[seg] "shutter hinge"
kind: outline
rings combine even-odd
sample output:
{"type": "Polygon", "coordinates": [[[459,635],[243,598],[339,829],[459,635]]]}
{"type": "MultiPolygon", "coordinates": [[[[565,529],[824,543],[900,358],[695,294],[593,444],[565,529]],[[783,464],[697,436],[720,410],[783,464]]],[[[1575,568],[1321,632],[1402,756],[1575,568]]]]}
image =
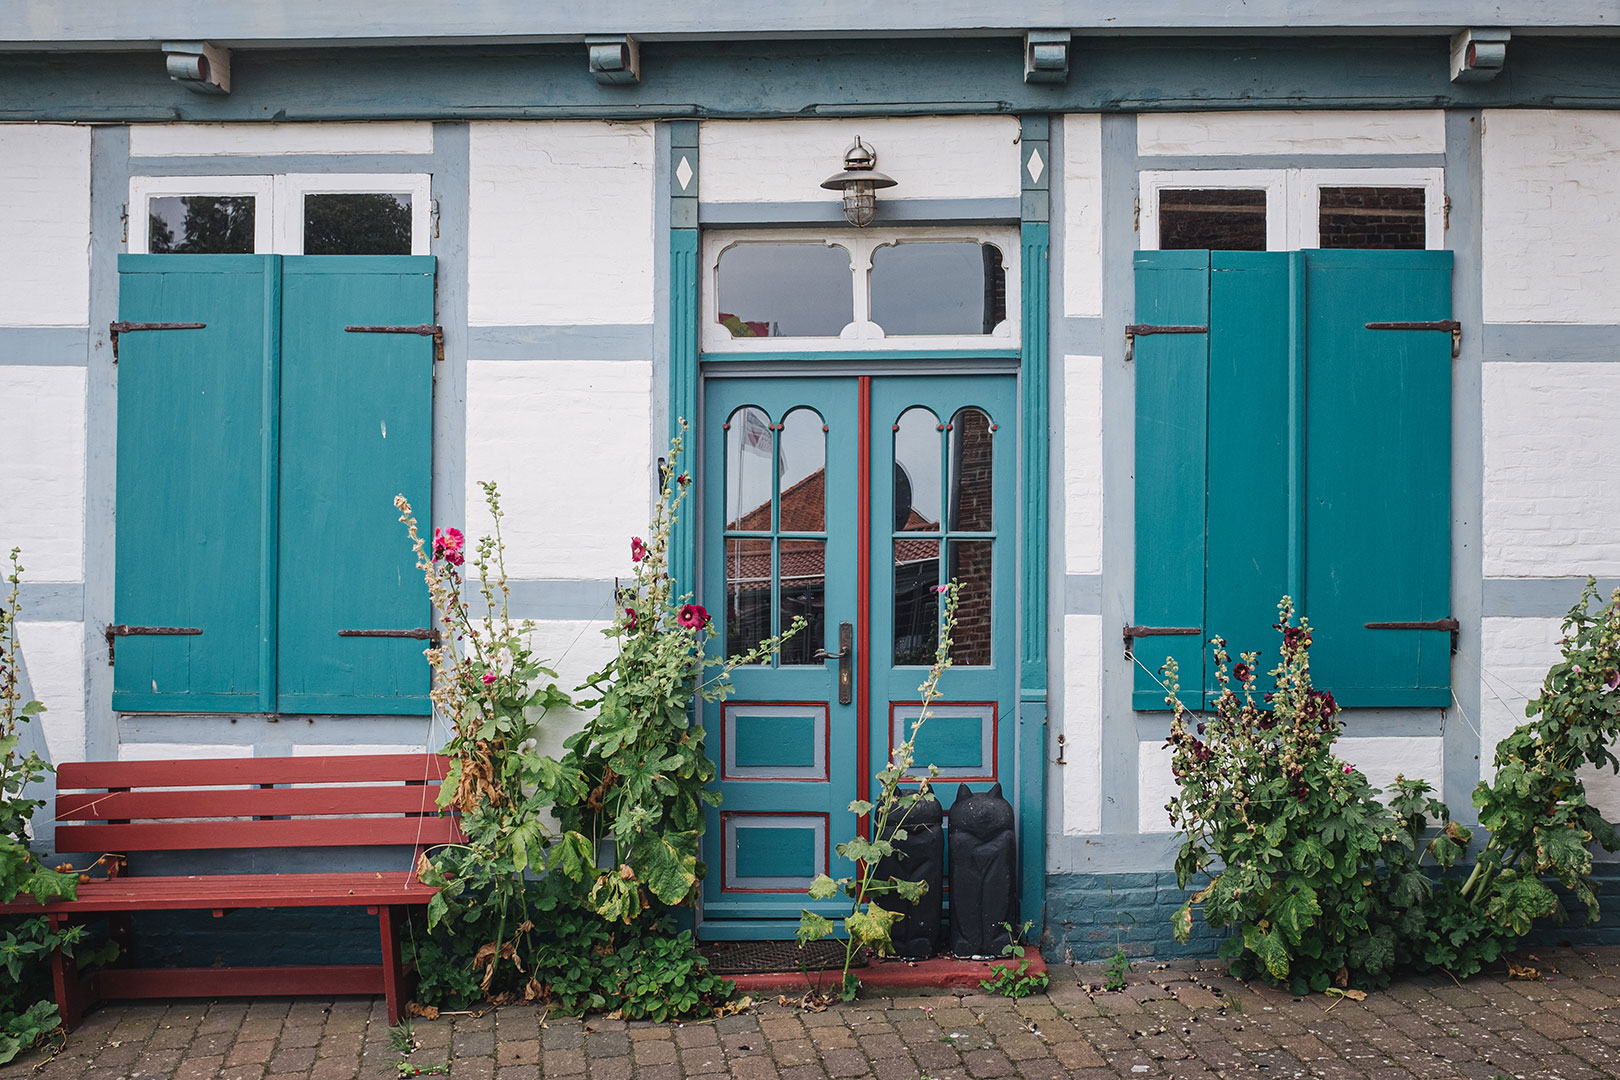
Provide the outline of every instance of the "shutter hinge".
{"type": "Polygon", "coordinates": [[[1448,617],[1443,619],[1427,621],[1385,622],[1369,622],[1364,624],[1364,628],[1372,630],[1442,630],[1450,632],[1451,644],[1451,652],[1456,653],[1459,647],[1460,625],[1457,619],[1448,617]]]}
{"type": "Polygon", "coordinates": [[[441,363],[444,359],[444,339],[442,326],[437,324],[420,324],[416,325],[352,325],[343,327],[346,333],[370,333],[409,334],[433,338],[435,349],[435,359],[441,363]]]}
{"type": "Polygon", "coordinates": [[[1125,329],[1125,362],[1131,362],[1134,358],[1134,345],[1136,337],[1162,334],[1208,334],[1208,327],[1195,325],[1174,325],[1130,324],[1125,329]]]}
{"type": "Polygon", "coordinates": [[[398,638],[429,641],[433,647],[440,647],[443,638],[438,628],[414,628],[412,629],[382,629],[378,630],[352,629],[336,631],[339,637],[398,638]]]}
{"type": "Polygon", "coordinates": [[[145,331],[189,330],[206,328],[206,324],[201,322],[164,322],[142,323],[123,321],[114,321],[109,324],[109,334],[112,350],[112,361],[116,366],[119,356],[119,337],[122,333],[145,331]]]}
{"type": "Polygon", "coordinates": [[[1448,230],[1451,226],[1450,220],[1452,207],[1452,202],[1450,194],[1443,195],[1443,229],[1448,230]]]}
{"type": "Polygon", "coordinates": [[[1123,629],[1122,634],[1126,656],[1132,655],[1134,640],[1139,637],[1158,636],[1174,636],[1197,635],[1201,633],[1201,627],[1159,627],[1127,624],[1123,629]]]}
{"type": "Polygon", "coordinates": [[[1364,325],[1367,330],[1420,331],[1450,331],[1452,344],[1451,353],[1453,359],[1459,358],[1460,354],[1461,324],[1455,320],[1439,320],[1435,321],[1389,322],[1369,322],[1364,325]]]}
{"type": "Polygon", "coordinates": [[[136,626],[123,624],[113,624],[106,627],[104,633],[108,651],[108,666],[114,666],[115,650],[115,639],[120,636],[197,636],[203,633],[202,629],[193,627],[136,626]]]}

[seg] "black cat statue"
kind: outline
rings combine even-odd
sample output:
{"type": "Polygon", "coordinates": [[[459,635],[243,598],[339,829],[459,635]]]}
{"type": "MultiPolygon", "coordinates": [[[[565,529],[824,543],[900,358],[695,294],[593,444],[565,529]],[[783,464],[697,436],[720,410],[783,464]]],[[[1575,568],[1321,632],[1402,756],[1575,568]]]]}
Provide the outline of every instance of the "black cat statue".
{"type": "Polygon", "coordinates": [[[957,958],[990,958],[1002,955],[1002,949],[1012,943],[1008,927],[1016,924],[1014,821],[1012,805],[1003,797],[999,783],[984,793],[972,793],[966,784],[961,785],[949,814],[949,869],[951,912],[951,951],[957,958]]]}
{"type": "Polygon", "coordinates": [[[915,905],[894,894],[887,894],[880,905],[898,911],[904,916],[891,933],[896,955],[902,959],[919,960],[931,958],[938,950],[942,934],[945,846],[942,805],[935,798],[929,797],[898,813],[895,825],[886,830],[891,836],[896,828],[902,828],[907,834],[905,840],[895,840],[896,854],[882,858],[875,871],[878,880],[896,879],[927,882],[927,889],[915,905]]]}

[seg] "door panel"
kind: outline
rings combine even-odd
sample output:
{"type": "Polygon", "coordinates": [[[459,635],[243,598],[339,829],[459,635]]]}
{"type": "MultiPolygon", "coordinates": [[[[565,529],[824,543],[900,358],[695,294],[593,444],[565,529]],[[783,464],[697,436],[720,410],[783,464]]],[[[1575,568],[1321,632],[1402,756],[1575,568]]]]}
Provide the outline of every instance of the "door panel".
{"type": "Polygon", "coordinates": [[[960,782],[980,790],[1000,780],[1011,798],[1015,664],[1014,546],[1016,382],[1010,377],[892,377],[713,379],[706,386],[702,463],[704,603],[721,623],[723,648],[735,655],[804,613],[812,625],[772,663],[734,672],[735,693],[727,702],[703,707],[723,803],[710,813],[704,844],[703,932],[706,937],[790,937],[802,907],[838,915],[844,902],[811,903],[804,893],[815,874],[847,875],[855,869],[832,850],[862,827],[847,805],[870,794],[872,777],[919,714],[919,688],[934,657],[941,585],[953,577],[963,582],[954,666],[944,681],[945,696],[919,734],[917,761],[940,768],[940,798],[948,808],[960,782]],[[854,656],[838,658],[845,623],[854,656]],[[842,664],[854,685],[839,693],[842,664]]]}

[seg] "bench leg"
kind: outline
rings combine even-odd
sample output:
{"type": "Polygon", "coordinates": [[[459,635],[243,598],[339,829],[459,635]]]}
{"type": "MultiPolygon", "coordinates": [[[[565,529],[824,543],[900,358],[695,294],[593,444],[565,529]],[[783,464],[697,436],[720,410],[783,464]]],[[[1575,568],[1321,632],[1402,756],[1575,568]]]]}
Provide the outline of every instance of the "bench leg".
{"type": "MultiPolygon", "coordinates": [[[[54,994],[64,1030],[71,1031],[81,1022],[84,1003],[77,961],[68,956],[59,948],[54,948],[50,955],[50,961],[54,994]]],[[[59,931],[69,925],[67,920],[52,916],[51,921],[52,930],[59,931]]]]}
{"type": "Polygon", "coordinates": [[[402,906],[381,905],[378,909],[388,1023],[393,1026],[402,1020],[408,994],[405,967],[400,953],[401,937],[401,924],[408,915],[408,909],[402,906]]]}

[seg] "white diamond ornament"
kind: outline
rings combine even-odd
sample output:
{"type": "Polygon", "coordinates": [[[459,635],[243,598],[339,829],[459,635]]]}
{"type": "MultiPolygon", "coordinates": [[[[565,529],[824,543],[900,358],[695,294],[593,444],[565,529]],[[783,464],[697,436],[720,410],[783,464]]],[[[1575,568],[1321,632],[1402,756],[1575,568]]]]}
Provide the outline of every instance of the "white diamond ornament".
{"type": "Polygon", "coordinates": [[[694,171],[687,157],[683,155],[674,171],[680,187],[683,191],[687,188],[693,176],[694,171]]]}
{"type": "Polygon", "coordinates": [[[1033,182],[1037,182],[1044,171],[1045,165],[1037,148],[1032,148],[1027,165],[1027,170],[1033,182]]]}

